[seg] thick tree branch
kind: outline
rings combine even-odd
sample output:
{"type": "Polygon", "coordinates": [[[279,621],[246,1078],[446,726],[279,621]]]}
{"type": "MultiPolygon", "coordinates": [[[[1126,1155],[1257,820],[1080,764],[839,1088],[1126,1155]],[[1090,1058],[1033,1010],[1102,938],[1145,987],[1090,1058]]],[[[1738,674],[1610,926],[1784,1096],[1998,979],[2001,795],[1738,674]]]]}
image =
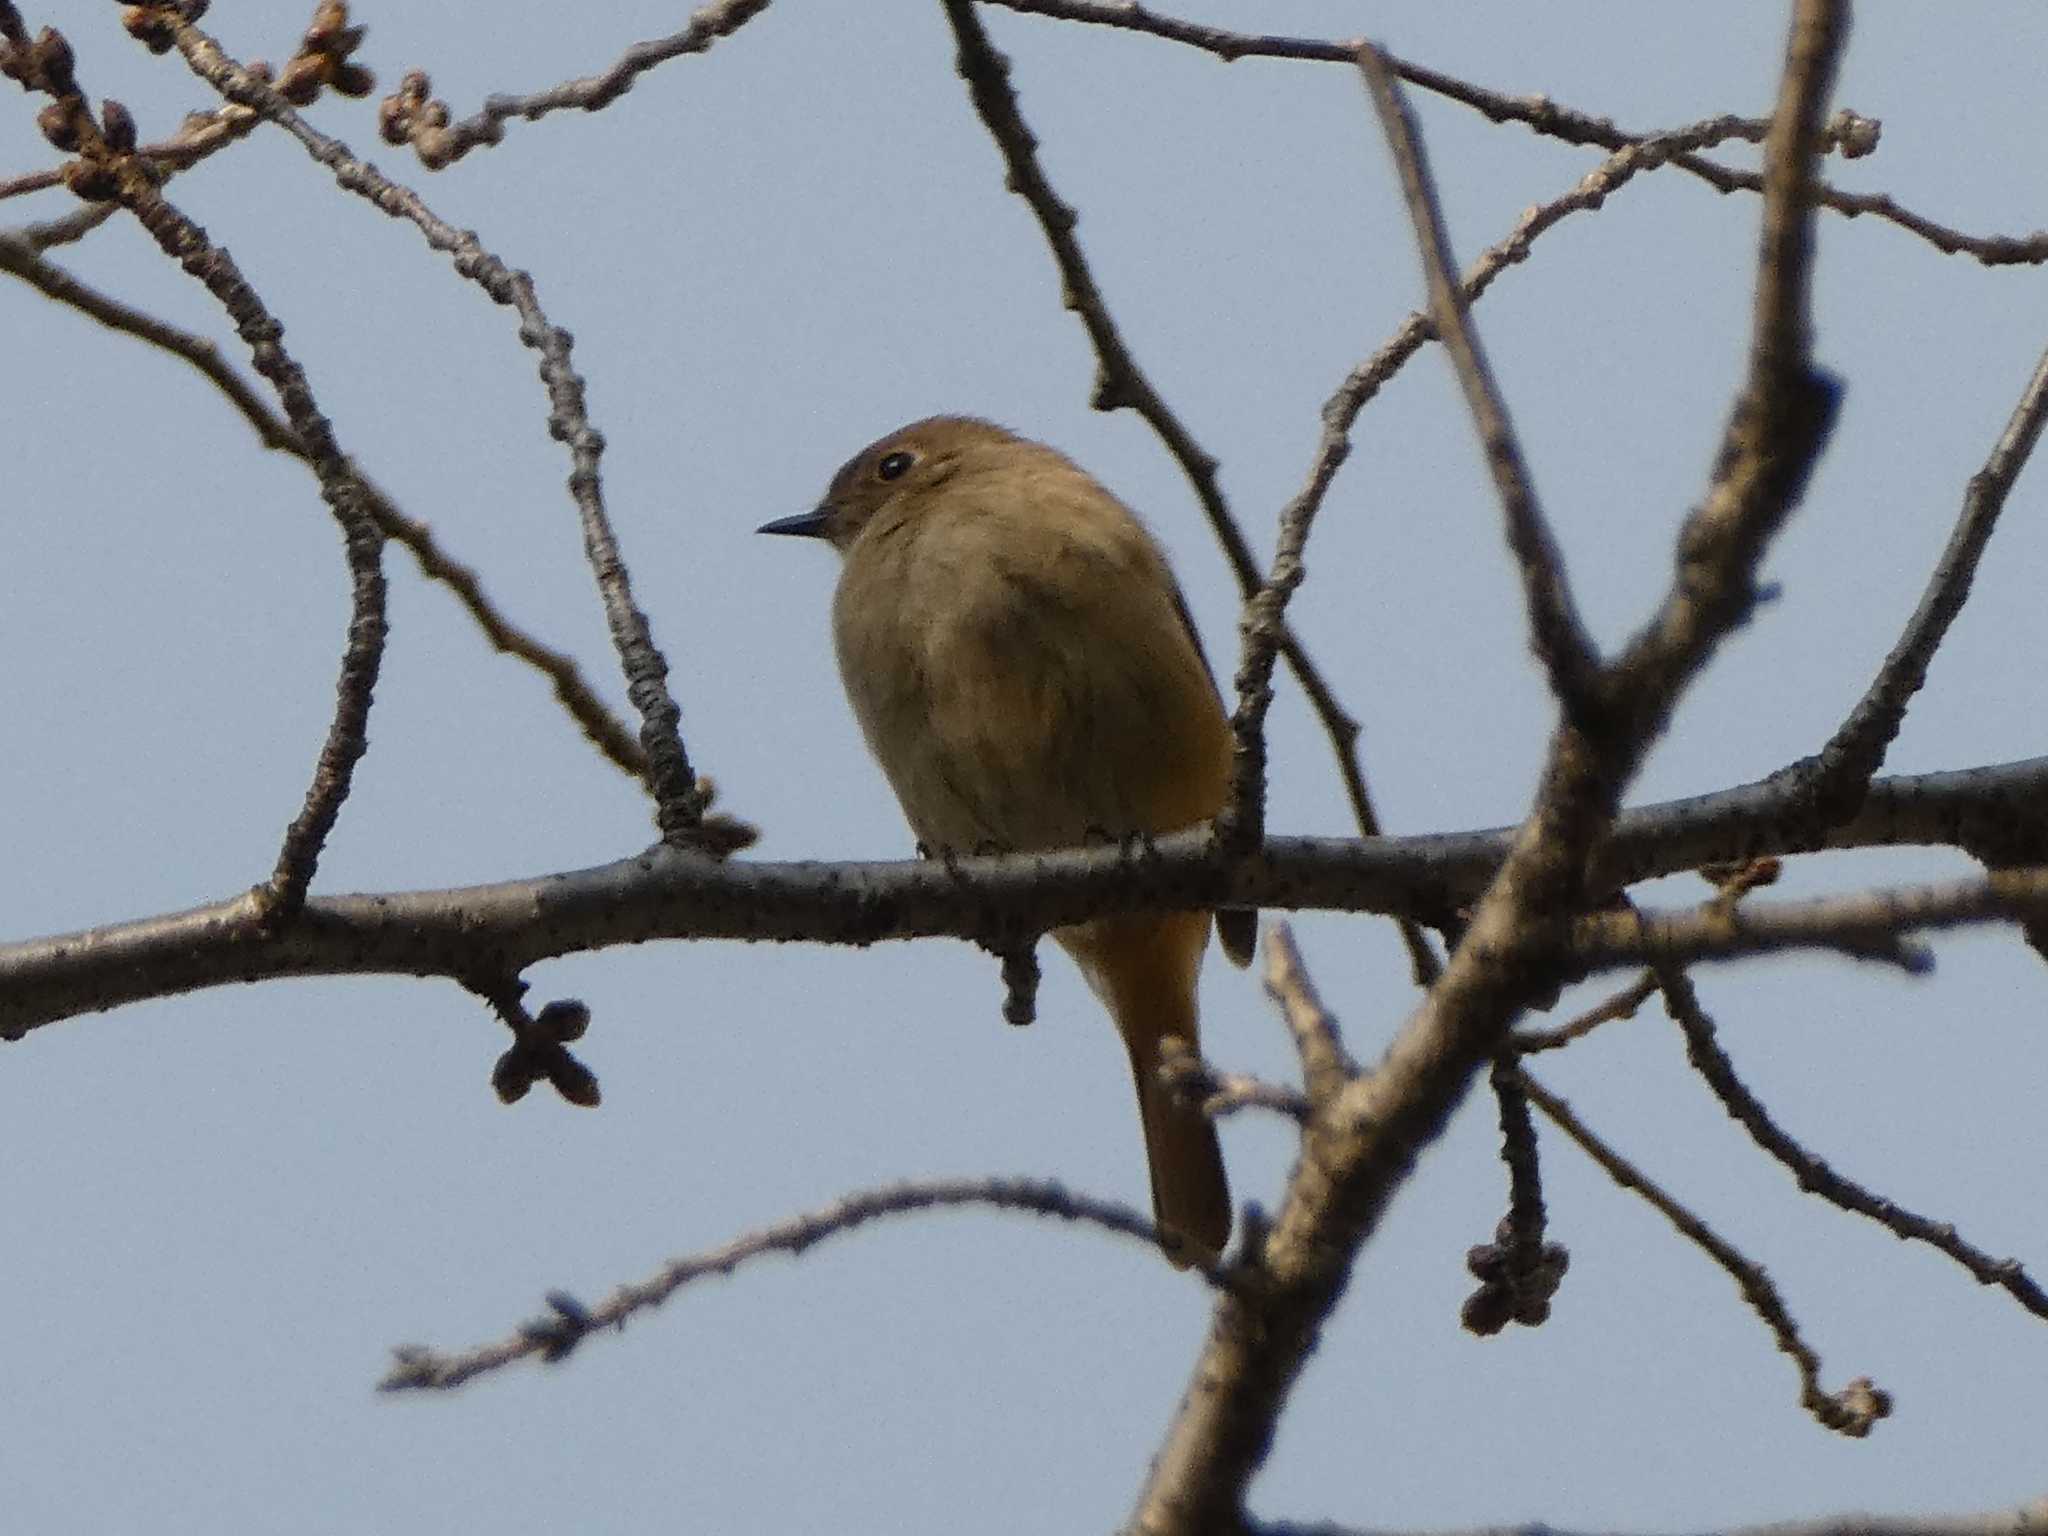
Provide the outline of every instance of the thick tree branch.
{"type": "MultiPolygon", "coordinates": [[[[1173,834],[1141,854],[1109,846],[1004,858],[835,864],[728,861],[658,850],[595,868],[465,888],[310,898],[298,923],[282,933],[249,932],[241,897],[179,913],[0,946],[0,1038],[81,1014],[228,983],[308,975],[476,976],[515,973],[546,958],[657,939],[726,938],[856,944],[944,935],[971,938],[1056,927],[1117,909],[1233,905],[1400,915],[1446,911],[1472,901],[1500,868],[1516,833],[1495,831],[1366,840],[1275,837],[1256,855],[1219,866],[1202,831],[1173,834]]],[[[2048,757],[1995,768],[1877,781],[1857,819],[1819,835],[1788,808],[1796,793],[1782,781],[1623,813],[1592,859],[1601,882],[1618,885],[1723,860],[1822,848],[1959,845],[1979,826],[2000,824],[2048,792],[2048,757]]],[[[1804,903],[1746,906],[1739,915],[1609,912],[1579,920],[1561,966],[1580,973],[1656,960],[1721,959],[1793,948],[1866,949],[1892,926],[1938,927],[2045,915],[2032,874],[2006,871],[1985,880],[1804,903]]]]}
{"type": "Polygon", "coordinates": [[[1259,1265],[1258,1283],[1219,1300],[1205,1348],[1137,1506],[1133,1526],[1147,1533],[1224,1531],[1244,1519],[1244,1492],[1270,1447],[1280,1412],[1361,1250],[1423,1147],[1438,1135],[1482,1067],[1494,1057],[1517,1011],[1559,979],[1572,910],[1583,900],[1585,861],[1612,821],[1623,789],[1693,676],[1747,610],[1757,562],[1796,501],[1819,451],[1832,393],[1813,376],[1808,358],[1811,189],[1826,103],[1847,25],[1846,0],[1802,0],[1796,9],[1765,161],[1766,199],[1750,369],[1706,504],[1688,522],[1677,576],[1659,619],[1602,682],[1609,701],[1597,737],[1561,727],[1552,743],[1536,802],[1438,983],[1373,1073],[1351,1085],[1307,1128],[1302,1152],[1269,1238],[1246,1262],[1259,1265]]]}

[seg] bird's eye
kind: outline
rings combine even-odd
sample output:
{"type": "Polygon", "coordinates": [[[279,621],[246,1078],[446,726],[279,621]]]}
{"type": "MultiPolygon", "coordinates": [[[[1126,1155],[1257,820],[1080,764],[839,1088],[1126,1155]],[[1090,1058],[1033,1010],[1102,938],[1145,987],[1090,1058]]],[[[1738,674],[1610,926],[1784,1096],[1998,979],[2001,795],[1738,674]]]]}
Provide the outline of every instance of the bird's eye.
{"type": "Polygon", "coordinates": [[[876,472],[878,477],[886,482],[899,478],[911,468],[915,461],[915,456],[907,451],[895,451],[883,457],[878,463],[876,472]]]}

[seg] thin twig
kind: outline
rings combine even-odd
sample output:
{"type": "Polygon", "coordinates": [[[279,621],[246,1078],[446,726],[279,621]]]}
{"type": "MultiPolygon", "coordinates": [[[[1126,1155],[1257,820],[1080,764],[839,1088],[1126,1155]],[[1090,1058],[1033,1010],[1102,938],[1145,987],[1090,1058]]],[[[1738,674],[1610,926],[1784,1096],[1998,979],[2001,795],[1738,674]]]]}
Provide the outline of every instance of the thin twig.
{"type": "MultiPolygon", "coordinates": [[[[374,87],[374,75],[349,57],[362,38],[363,29],[348,26],[346,6],[338,0],[322,0],[315,5],[312,24],[303,32],[286,64],[272,74],[293,100],[311,101],[330,90],[349,96],[362,96],[374,87]]],[[[212,111],[190,113],[171,139],[139,146],[135,153],[148,164],[159,186],[183,170],[191,168],[224,147],[248,136],[263,119],[260,113],[240,104],[227,102],[212,111]]],[[[78,240],[99,226],[111,211],[111,205],[89,205],[59,220],[29,225],[13,232],[37,252],[78,240]]],[[[161,13],[134,5],[123,18],[136,36],[153,48],[169,47],[161,13]]],[[[62,170],[33,173],[12,186],[0,182],[0,197],[38,185],[54,185],[62,180],[62,170]]]]}
{"type": "MultiPolygon", "coordinates": [[[[1504,272],[1527,259],[1536,240],[1573,215],[1601,210],[1609,198],[1644,174],[1675,162],[1683,150],[1747,136],[1756,127],[1749,120],[1720,115],[1624,145],[1558,197],[1525,210],[1508,235],[1482,253],[1467,270],[1460,284],[1461,301],[1469,308],[1504,272]]],[[[1321,498],[1349,449],[1348,431],[1365,406],[1437,332],[1427,311],[1413,311],[1379,349],[1352,371],[1324,408],[1325,429],[1307,483],[1296,498],[1321,498]]]]}
{"type": "Polygon", "coordinates": [[[1494,1241],[1468,1249],[1465,1267],[1481,1283],[1461,1307],[1461,1324],[1479,1337],[1497,1334],[1511,1322],[1530,1327],[1539,1326],[1549,1318],[1552,1300],[1570,1262],[1563,1246],[1545,1241],[1547,1214],[1542,1193],[1538,1147],[1526,1097],[1512,1067],[1512,1058],[1504,1054],[1490,1074],[1502,1137],[1501,1158],[1509,1173],[1509,1208],[1497,1226],[1494,1241]]]}
{"type": "Polygon", "coordinates": [[[1246,1109],[1263,1109],[1305,1125],[1313,1112],[1308,1094],[1296,1089],[1243,1074],[1221,1072],[1201,1057],[1181,1036],[1168,1036],[1164,1038],[1158,1070],[1160,1077],[1177,1096],[1212,1118],[1221,1118],[1246,1109]]]}
{"type": "MultiPolygon", "coordinates": [[[[1363,38],[1327,39],[1236,32],[1157,12],[1132,0],[987,0],[1008,10],[1072,22],[1130,30],[1198,49],[1227,62],[1254,57],[1353,65],[1363,38]]],[[[1391,72],[1408,84],[1473,109],[1495,123],[1520,122],[1539,135],[1567,143],[1615,152],[1648,137],[1616,126],[1611,120],[1573,109],[1542,93],[1518,96],[1492,90],[1389,54],[1391,72]]],[[[1891,223],[1948,254],[1968,254],[1985,266],[2048,264],[2048,232],[2038,231],[2023,236],[1971,235],[1904,208],[1888,195],[1847,192],[1818,182],[1813,190],[1817,204],[1850,218],[1869,215],[1891,223]]],[[[1764,191],[1761,173],[1729,167],[1693,152],[1676,154],[1672,163],[1723,193],[1764,191]]],[[[1827,145],[1855,159],[1875,148],[1876,124],[1846,111],[1829,123],[1827,145]]],[[[1751,120],[1739,137],[1760,143],[1768,125],[1751,120]]]]}
{"type": "MultiPolygon", "coordinates": [[[[425,576],[444,585],[453,593],[494,649],[528,664],[548,679],[556,699],[604,757],[644,786],[648,757],[630,730],[602,700],[570,654],[550,646],[503,615],[483,589],[476,569],[445,552],[431,526],[402,512],[374,483],[362,482],[380,529],[410,552],[425,576]]],[[[726,818],[706,815],[706,825],[726,818]]]]}
{"type": "Polygon", "coordinates": [[[1510,1202],[1502,1236],[1513,1246],[1540,1247],[1547,1219],[1542,1190],[1537,1145],[1525,1095],[1510,1063],[1503,1058],[1490,1074],[1496,1093],[1502,1139],[1502,1159],[1510,1174],[1510,1202]]]}
{"type": "Polygon", "coordinates": [[[2014,483],[2031,456],[2048,418],[2048,352],[2044,352],[2009,420],[1982,467],[1968,482],[1958,518],[1909,622],[1859,702],[1816,757],[1791,767],[1817,815],[1830,822],[1853,815],[1902,725],[1911,700],[1924,684],[1928,667],[1968,597],[1975,572],[2014,483]]]}
{"type": "Polygon", "coordinates": [[[386,590],[381,561],[383,538],[347,460],[316,403],[302,370],[281,346],[282,330],[224,250],[210,243],[201,229],[163,199],[148,176],[133,170],[122,177],[121,198],[163,249],[206,286],[233,318],[238,333],[251,344],[255,369],[271,381],[320,484],[321,493],[341,528],[351,587],[351,614],[337,688],[336,709],[301,811],[287,830],[272,877],[258,893],[264,919],[296,917],[303,905],[322,850],[350,790],[354,766],[366,752],[368,719],[387,632],[386,590]]]}
{"type": "MultiPolygon", "coordinates": [[[[152,164],[163,181],[194,165],[226,145],[244,137],[262,120],[259,115],[245,108],[228,104],[214,113],[194,113],[170,139],[139,146],[134,153],[152,164]]],[[[65,183],[62,168],[47,168],[0,179],[0,199],[61,187],[65,183]]],[[[37,250],[67,242],[62,237],[36,243],[37,250]]],[[[103,222],[107,209],[85,210],[99,214],[91,223],[103,222]]]]}
{"type": "Polygon", "coordinates": [[[1687,964],[1804,949],[1830,951],[1924,975],[1933,961],[1912,936],[1995,920],[2039,920],[2047,916],[2048,878],[2041,869],[1992,870],[1984,878],[1887,889],[1812,900],[1746,904],[1739,913],[1655,910],[1604,912],[1581,917],[1576,924],[1573,955],[1590,970],[1646,962],[1687,964]]]}
{"type": "Polygon", "coordinates": [[[1359,50],[1359,62],[1397,169],[1426,273],[1430,314],[1455,368],[1482,445],[1505,520],[1507,541],[1521,575],[1532,644],[1565,717],[1586,730],[1594,726],[1600,658],[1578,614],[1565,572],[1563,556],[1538,499],[1530,473],[1457,280],[1448,235],[1420,132],[1381,54],[1368,43],[1359,50]]]}
{"type": "Polygon", "coordinates": [[[1819,1380],[1820,1359],[1804,1341],[1779,1292],[1764,1271],[1590,1130],[1565,1101],[1551,1094],[1522,1070],[1516,1069],[1520,1084],[1534,1106],[1587,1153],[1620,1187],[1640,1196],[1687,1238],[1702,1249],[1734,1280],[1745,1300],[1771,1330],[1780,1350],[1792,1358],[1799,1377],[1801,1405],[1823,1426],[1853,1438],[1862,1438],[1891,1410],[1890,1398],[1866,1378],[1856,1378],[1835,1394],[1824,1391],[1819,1380]]]}
{"type": "Polygon", "coordinates": [[[501,143],[506,122],[516,117],[532,121],[561,110],[599,111],[626,93],[640,75],[671,59],[706,52],[719,40],[732,34],[767,8],[771,0],[718,0],[696,11],[682,30],[632,45],[602,74],[571,80],[525,95],[490,94],[477,114],[450,124],[445,103],[427,101],[428,83],[422,72],[409,73],[396,96],[387,99],[380,117],[387,142],[411,145],[426,169],[441,170],[479,146],[501,143]]]}
{"type": "Polygon", "coordinates": [[[117,210],[118,205],[112,203],[83,204],[68,214],[53,220],[32,222],[7,232],[30,250],[39,252],[80,240],[108,221],[117,210]]]}
{"type": "MultiPolygon", "coordinates": [[[[636,1314],[660,1305],[686,1286],[708,1276],[726,1276],[751,1259],[778,1252],[797,1257],[823,1239],[849,1232],[882,1218],[944,1208],[981,1207],[1029,1213],[1089,1225],[1159,1248],[1158,1234],[1151,1221],[1128,1206],[1070,1192],[1057,1182],[1028,1179],[960,1179],[898,1184],[848,1195],[825,1207],[745,1235],[719,1247],[670,1261],[648,1280],[619,1286],[601,1304],[586,1308],[561,1292],[549,1296],[550,1314],[527,1324],[499,1341],[459,1353],[445,1353],[418,1346],[399,1346],[391,1369],[380,1384],[381,1390],[449,1389],[520,1360],[535,1357],[558,1362],[593,1332],[618,1328],[636,1314]]],[[[1214,1287],[1228,1284],[1223,1269],[1197,1261],[1189,1267],[1214,1287]]]]}
{"type": "MultiPolygon", "coordinates": [[[[1563,195],[1525,211],[1509,235],[1478,257],[1461,282],[1462,301],[1469,306],[1508,268],[1526,260],[1535,241],[1574,213],[1596,210],[1641,173],[1661,167],[1680,151],[1761,130],[1744,120],[1724,116],[1706,120],[1623,147],[1563,195]]],[[[1437,332],[1427,312],[1417,311],[1368,359],[1348,375],[1322,407],[1320,436],[1304,483],[1281,511],[1280,526],[1306,529],[1350,452],[1352,427],[1367,404],[1437,332]]],[[[1381,836],[1356,760],[1358,728],[1328,691],[1316,671],[1296,669],[1312,704],[1330,732],[1361,836],[1381,836]]],[[[1441,965],[1416,920],[1400,923],[1416,984],[1427,989],[1441,972],[1441,965]]],[[[1263,737],[1239,750],[1233,769],[1232,805],[1247,801],[1264,778],[1263,737]]],[[[1270,676],[1250,679],[1251,695],[1242,666],[1237,681],[1242,717],[1246,697],[1270,699],[1270,676]]],[[[1430,921],[1450,927],[1448,914],[1434,914],[1430,921]]],[[[1255,599],[1264,589],[1255,588],[1246,595],[1255,599]]],[[[1256,635],[1265,629],[1254,620],[1256,635]]]]}
{"type": "MultiPolygon", "coordinates": [[[[226,360],[220,348],[209,339],[170,324],[100,290],[40,255],[37,247],[13,232],[0,231],[0,269],[25,281],[52,300],[89,317],[108,328],[146,342],[187,362],[215,385],[256,432],[263,446],[305,459],[305,450],[287,420],[262,399],[257,390],[226,360]]],[[[95,205],[102,209],[119,205],[95,205]]]]}
{"type": "Polygon", "coordinates": [[[1715,1023],[1704,1009],[1690,978],[1676,966],[1658,970],[1666,1008],[1685,1036],[1689,1060],[1727,1111],[1762,1149],[1793,1173],[1801,1190],[1818,1196],[1837,1207],[1876,1221],[1899,1238],[1927,1243],[1960,1265],[1982,1284],[2001,1286],[2026,1310],[2048,1321],[2048,1296],[2014,1258],[1997,1259],[1962,1238],[1951,1224],[1937,1222],[1903,1208],[1843,1176],[1785,1132],[1741,1080],[1717,1038],[1715,1023]]]}
{"type": "Polygon", "coordinates": [[[1265,940],[1265,989],[1279,1007],[1300,1059],[1307,1098],[1312,1107],[1328,1104],[1359,1069],[1342,1041],[1336,1020],[1322,1004],[1307,973],[1290,924],[1280,920],[1270,924],[1265,940]]]}
{"type": "Polygon", "coordinates": [[[1646,971],[1641,977],[1566,1023],[1552,1028],[1519,1030],[1511,1037],[1513,1049],[1519,1054],[1526,1055],[1563,1048],[1606,1023],[1632,1018],[1643,1002],[1659,990],[1654,974],[1646,971]]]}
{"type": "MultiPolygon", "coordinates": [[[[1657,969],[1652,968],[1623,988],[1564,1025],[1549,1029],[1518,1031],[1511,1038],[1511,1051],[1520,1057],[1561,1048],[1608,1022],[1632,1018],[1642,1003],[1660,991],[1657,969]]],[[[1767,857],[1730,861],[1698,871],[1718,887],[1715,897],[1703,905],[1704,912],[1723,917],[1756,888],[1775,882],[1780,872],[1780,861],[1767,857]]],[[[1634,906],[1624,898],[1613,906],[1634,906]]]]}

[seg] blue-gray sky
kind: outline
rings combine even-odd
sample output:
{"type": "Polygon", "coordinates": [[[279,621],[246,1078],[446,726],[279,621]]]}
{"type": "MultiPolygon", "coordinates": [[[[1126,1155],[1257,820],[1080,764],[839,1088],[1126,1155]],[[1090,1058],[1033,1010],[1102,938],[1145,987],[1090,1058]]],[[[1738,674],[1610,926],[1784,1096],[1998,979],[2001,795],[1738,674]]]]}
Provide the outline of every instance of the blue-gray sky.
{"type": "MultiPolygon", "coordinates": [[[[447,984],[349,980],[225,990],[60,1024],[0,1053],[0,1140],[11,1171],[0,1255],[0,1494],[19,1530],[393,1532],[644,1528],[1079,1531],[1120,1520],[1188,1374],[1209,1310],[1201,1286],[1128,1243],[1017,1217],[950,1214],[887,1225],[695,1290],[556,1370],[516,1369],[445,1399],[375,1396],[387,1345],[496,1337],[559,1285],[591,1299],[663,1260],[878,1180],[1027,1172],[1142,1203],[1143,1167],[1120,1047],[1066,963],[1050,953],[1037,1026],[1005,1028],[990,962],[950,941],[867,950],[664,944],[539,967],[536,995],[586,998],[604,1108],[496,1104],[486,1082],[503,1030],[447,984]]],[[[313,115],[522,269],[577,343],[619,533],[681,700],[690,749],[774,857],[899,857],[911,842],[841,698],[826,631],[830,556],[750,531],[810,503],[845,454],[905,418],[968,409],[1062,445],[1140,508],[1171,549],[1220,672],[1235,652],[1233,587],[1177,471],[1136,417],[1087,409],[1093,358],[958,80],[936,5],[783,0],[731,41],[651,73],[608,111],[509,125],[505,143],[432,177],[376,140],[372,103],[322,102],[313,115]]],[[[1771,1269],[1835,1384],[1868,1372],[1899,1402],[1868,1442],[1837,1440],[1799,1412],[1792,1370],[1722,1276],[1554,1137],[1545,1140],[1554,1222],[1574,1261],[1548,1327],[1481,1342],[1458,1330],[1463,1257],[1502,1210],[1490,1103],[1472,1102],[1399,1198],[1283,1422],[1254,1510],[1390,1526],[1513,1522],[1693,1529],[1849,1508],[1961,1511],[2040,1495],[2048,1329],[1937,1257],[1800,1197],[1687,1073],[1676,1031],[1652,1008],[1544,1067],[1544,1080],[1771,1269]]],[[[0,934],[26,936],[215,900],[265,875],[324,732],[346,606],[336,535],[312,485],[179,364],[0,282],[1,513],[0,934]]],[[[1259,547],[1309,462],[1321,400],[1420,300],[1409,230],[1359,81],[1342,66],[1218,61],[1154,40],[985,13],[1137,357],[1208,448],[1259,547]]],[[[1821,221],[1817,354],[1849,381],[1841,430],[1767,573],[1783,587],[1693,694],[1632,796],[1651,800],[1757,778],[1822,741],[1889,645],[2048,332],[2042,273],[1946,257],[1888,224],[1821,221]]],[[[347,450],[482,572],[494,597],[621,695],[537,379],[504,311],[269,129],[171,187],[270,301],[347,450]]],[[[1477,311],[1591,623],[1612,642],[1649,611],[1741,370],[1759,205],[1666,170],[1547,236],[1477,311]]],[[[1449,830],[1513,821],[1529,801],[1549,717],[1490,495],[1447,364],[1425,352],[1371,405],[1316,531],[1296,620],[1366,727],[1364,757],[1390,829],[1449,830]]],[[[1702,974],[1725,1043],[1786,1124],[1843,1170],[2044,1271],[2048,969],[2004,933],[1944,939],[1931,982],[1796,958],[1702,974]]],[[[468,883],[607,861],[651,838],[644,802],[395,550],[392,642],[363,767],[318,879],[325,891],[468,883]]],[[[1381,40],[1422,63],[1650,128],[1769,105],[1787,6],[1208,4],[1221,23],[1381,40]]],[[[2032,230],[2048,193],[2035,110],[2048,18],[2030,2],[1863,6],[1837,99],[1885,123],[1880,153],[1829,173],[1973,232],[2032,230]]],[[[1943,769],[2040,753],[2044,480],[2022,484],[1891,767],[1943,769]]],[[[359,5],[382,89],[419,65],[454,106],[596,70],[679,11],[622,2],[585,21],[521,0],[493,6],[359,5]]],[[[1598,160],[1424,95],[1416,103],[1464,259],[1598,160]]],[[[1316,918],[1298,929],[1312,970],[1361,1054],[1376,1055],[1413,1002],[1389,924],[1316,918]]],[[[174,60],[147,57],[104,4],[49,0],[24,12],[71,35],[89,93],[122,97],[154,138],[211,95],[174,60]]],[[[120,219],[59,261],[234,348],[209,298],[120,219]]],[[[1348,821],[1319,730],[1285,689],[1275,717],[1275,829],[1340,833],[1348,821]]],[[[1220,1065],[1284,1077],[1292,1054],[1255,981],[1214,962],[1204,984],[1206,1044],[1220,1065]]],[[[1960,858],[1905,853],[1796,863],[1781,889],[1802,894],[1962,870],[1960,858]]],[[[1223,1136],[1240,1198],[1275,1198],[1291,1146],[1279,1126],[1232,1121],[1223,1136]]],[[[221,5],[208,22],[238,56],[287,54],[303,15],[221,5]]],[[[45,163],[29,97],[0,95],[0,168],[45,163]]],[[[50,193],[0,206],[7,223],[64,211],[50,193]]]]}

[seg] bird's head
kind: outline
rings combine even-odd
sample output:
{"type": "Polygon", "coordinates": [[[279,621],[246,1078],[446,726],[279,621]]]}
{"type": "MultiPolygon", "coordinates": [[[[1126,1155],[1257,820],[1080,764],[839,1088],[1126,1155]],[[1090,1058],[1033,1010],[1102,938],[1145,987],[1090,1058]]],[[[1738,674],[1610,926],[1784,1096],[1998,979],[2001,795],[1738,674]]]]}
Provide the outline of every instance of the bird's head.
{"type": "Polygon", "coordinates": [[[758,532],[825,539],[844,555],[866,530],[903,527],[941,504],[940,488],[980,465],[993,466],[1031,444],[993,423],[969,417],[935,416],[906,425],[866,446],[837,471],[819,504],[812,511],[766,523],[758,532]]]}

